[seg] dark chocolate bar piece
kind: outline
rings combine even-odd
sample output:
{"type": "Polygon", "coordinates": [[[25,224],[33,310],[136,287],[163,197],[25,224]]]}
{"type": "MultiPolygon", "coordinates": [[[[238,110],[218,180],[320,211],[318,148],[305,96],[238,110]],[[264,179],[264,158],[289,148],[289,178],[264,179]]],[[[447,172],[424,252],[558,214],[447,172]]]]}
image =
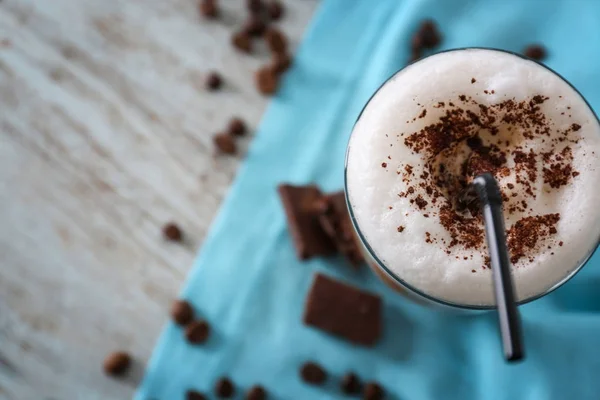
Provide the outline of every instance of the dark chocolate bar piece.
{"type": "Polygon", "coordinates": [[[322,199],[320,221],[323,229],[335,243],[338,250],[354,267],[359,266],[364,263],[364,259],[360,249],[360,245],[356,236],[350,217],[347,206],[344,192],[340,191],[326,196],[322,199]]]}
{"type": "Polygon", "coordinates": [[[278,186],[278,191],[285,210],[288,223],[288,227],[291,234],[298,257],[303,260],[315,256],[330,255],[336,253],[336,247],[332,240],[323,230],[319,221],[319,211],[318,204],[324,196],[316,186],[296,186],[285,184],[278,186]]]}
{"type": "Polygon", "coordinates": [[[344,338],[354,343],[369,346],[374,345],[380,337],[382,329],[382,302],[380,297],[333,279],[317,272],[307,299],[304,315],[304,323],[315,327],[327,332],[344,338]]]}

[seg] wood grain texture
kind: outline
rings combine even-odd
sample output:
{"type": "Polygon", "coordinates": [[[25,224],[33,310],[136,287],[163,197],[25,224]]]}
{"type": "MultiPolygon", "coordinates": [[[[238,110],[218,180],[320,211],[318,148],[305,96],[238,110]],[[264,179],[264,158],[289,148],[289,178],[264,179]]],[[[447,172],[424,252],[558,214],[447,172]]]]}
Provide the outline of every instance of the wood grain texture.
{"type": "MultiPolygon", "coordinates": [[[[237,54],[229,45],[232,32],[247,16],[241,0],[221,0],[222,19],[204,22],[197,12],[197,0],[0,0],[0,247],[0,399],[17,400],[127,399],[132,396],[169,309],[242,158],[215,157],[211,138],[235,114],[256,127],[267,101],[254,89],[253,72],[268,59],[266,47],[261,44],[256,55],[237,54]],[[132,353],[137,362],[127,378],[115,381],[102,375],[102,360],[108,352],[121,348],[132,353]],[[161,235],[161,226],[172,219],[182,226],[186,236],[184,245],[164,242],[161,235]],[[201,82],[211,69],[222,70],[226,87],[218,93],[206,93],[201,82]]],[[[280,25],[296,47],[316,5],[315,0],[285,2],[287,13],[280,25]]],[[[241,154],[245,153],[250,137],[241,140],[241,154]]]]}

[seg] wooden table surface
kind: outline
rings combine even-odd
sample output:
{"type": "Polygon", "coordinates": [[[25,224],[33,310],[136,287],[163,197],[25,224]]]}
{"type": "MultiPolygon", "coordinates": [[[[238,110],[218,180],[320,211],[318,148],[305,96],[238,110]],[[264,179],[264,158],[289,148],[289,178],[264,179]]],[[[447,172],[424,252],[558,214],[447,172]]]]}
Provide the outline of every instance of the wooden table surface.
{"type": "MultiPolygon", "coordinates": [[[[269,57],[262,41],[255,55],[238,54],[230,46],[231,33],[247,18],[243,0],[221,0],[222,17],[217,21],[205,21],[198,15],[197,0],[0,0],[0,399],[19,400],[130,399],[168,314],[171,301],[175,298],[252,138],[241,139],[241,157],[215,157],[211,138],[234,114],[242,117],[255,128],[268,101],[255,91],[253,73],[269,57]],[[129,351],[137,361],[127,379],[109,379],[102,374],[102,359],[115,348],[129,351]],[[166,243],[161,236],[161,226],[172,219],[185,230],[185,244],[166,243]],[[226,82],[223,91],[209,94],[203,87],[203,79],[211,68],[221,71],[226,82]]],[[[317,4],[316,0],[288,1],[281,26],[296,47],[317,4]]]]}

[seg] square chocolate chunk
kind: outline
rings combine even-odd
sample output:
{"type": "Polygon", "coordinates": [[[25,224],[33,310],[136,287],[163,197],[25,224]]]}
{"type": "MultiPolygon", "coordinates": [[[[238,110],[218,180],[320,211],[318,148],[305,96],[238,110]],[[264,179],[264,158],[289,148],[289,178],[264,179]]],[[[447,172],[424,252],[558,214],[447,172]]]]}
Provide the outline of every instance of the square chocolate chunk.
{"type": "Polygon", "coordinates": [[[359,242],[354,230],[347,206],[344,192],[340,191],[326,196],[323,198],[320,218],[320,222],[324,230],[334,242],[339,252],[355,267],[360,266],[364,261],[359,242]]]}
{"type": "Polygon", "coordinates": [[[360,345],[371,346],[375,344],[381,335],[382,327],[382,302],[380,297],[333,279],[322,274],[317,273],[307,298],[304,314],[304,324],[312,326],[360,345]]]}
{"type": "Polygon", "coordinates": [[[319,210],[318,205],[323,196],[319,189],[315,186],[295,186],[287,184],[283,184],[278,186],[278,191],[285,210],[288,223],[288,227],[294,243],[298,257],[303,260],[316,256],[330,255],[336,253],[336,247],[332,240],[323,230],[319,222],[319,210]]]}

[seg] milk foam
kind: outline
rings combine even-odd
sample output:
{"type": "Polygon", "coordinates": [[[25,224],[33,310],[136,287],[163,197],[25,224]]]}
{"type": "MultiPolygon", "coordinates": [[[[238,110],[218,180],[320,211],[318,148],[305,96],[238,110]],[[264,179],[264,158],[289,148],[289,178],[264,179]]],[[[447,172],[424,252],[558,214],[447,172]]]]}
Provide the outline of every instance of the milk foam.
{"type": "MultiPolygon", "coordinates": [[[[512,267],[518,300],[523,300],[541,294],[570,275],[597,245],[600,234],[599,216],[600,212],[600,127],[596,118],[581,96],[563,80],[542,66],[509,53],[480,49],[468,49],[437,54],[406,67],[387,82],[368,103],[354,129],[349,144],[347,163],[347,189],[352,211],[359,229],[379,260],[400,279],[423,293],[453,304],[476,305],[493,305],[494,301],[491,270],[483,267],[487,250],[453,247],[451,255],[443,244],[425,242],[426,232],[438,238],[450,240],[448,232],[441,226],[438,218],[428,216],[399,194],[407,190],[407,184],[396,171],[400,171],[409,163],[416,177],[426,170],[424,157],[407,146],[400,134],[407,135],[438,121],[443,111],[430,107],[439,102],[455,102],[459,94],[469,96],[479,104],[493,105],[512,98],[519,102],[541,94],[549,99],[539,106],[552,126],[551,135],[555,137],[575,123],[582,127],[569,137],[578,141],[569,145],[573,155],[572,166],[579,174],[566,185],[550,191],[539,173],[534,186],[535,198],[529,199],[529,206],[535,214],[560,213],[560,220],[556,226],[557,232],[549,241],[512,267]],[[415,119],[422,111],[425,106],[428,111],[425,117],[415,119]]],[[[537,152],[546,151],[553,146],[546,137],[528,144],[537,152]]],[[[532,213],[528,211],[505,215],[507,229],[520,218],[532,213]]],[[[504,189],[511,176],[499,182],[504,189]]],[[[545,166],[538,159],[538,173],[545,166]]]]}

